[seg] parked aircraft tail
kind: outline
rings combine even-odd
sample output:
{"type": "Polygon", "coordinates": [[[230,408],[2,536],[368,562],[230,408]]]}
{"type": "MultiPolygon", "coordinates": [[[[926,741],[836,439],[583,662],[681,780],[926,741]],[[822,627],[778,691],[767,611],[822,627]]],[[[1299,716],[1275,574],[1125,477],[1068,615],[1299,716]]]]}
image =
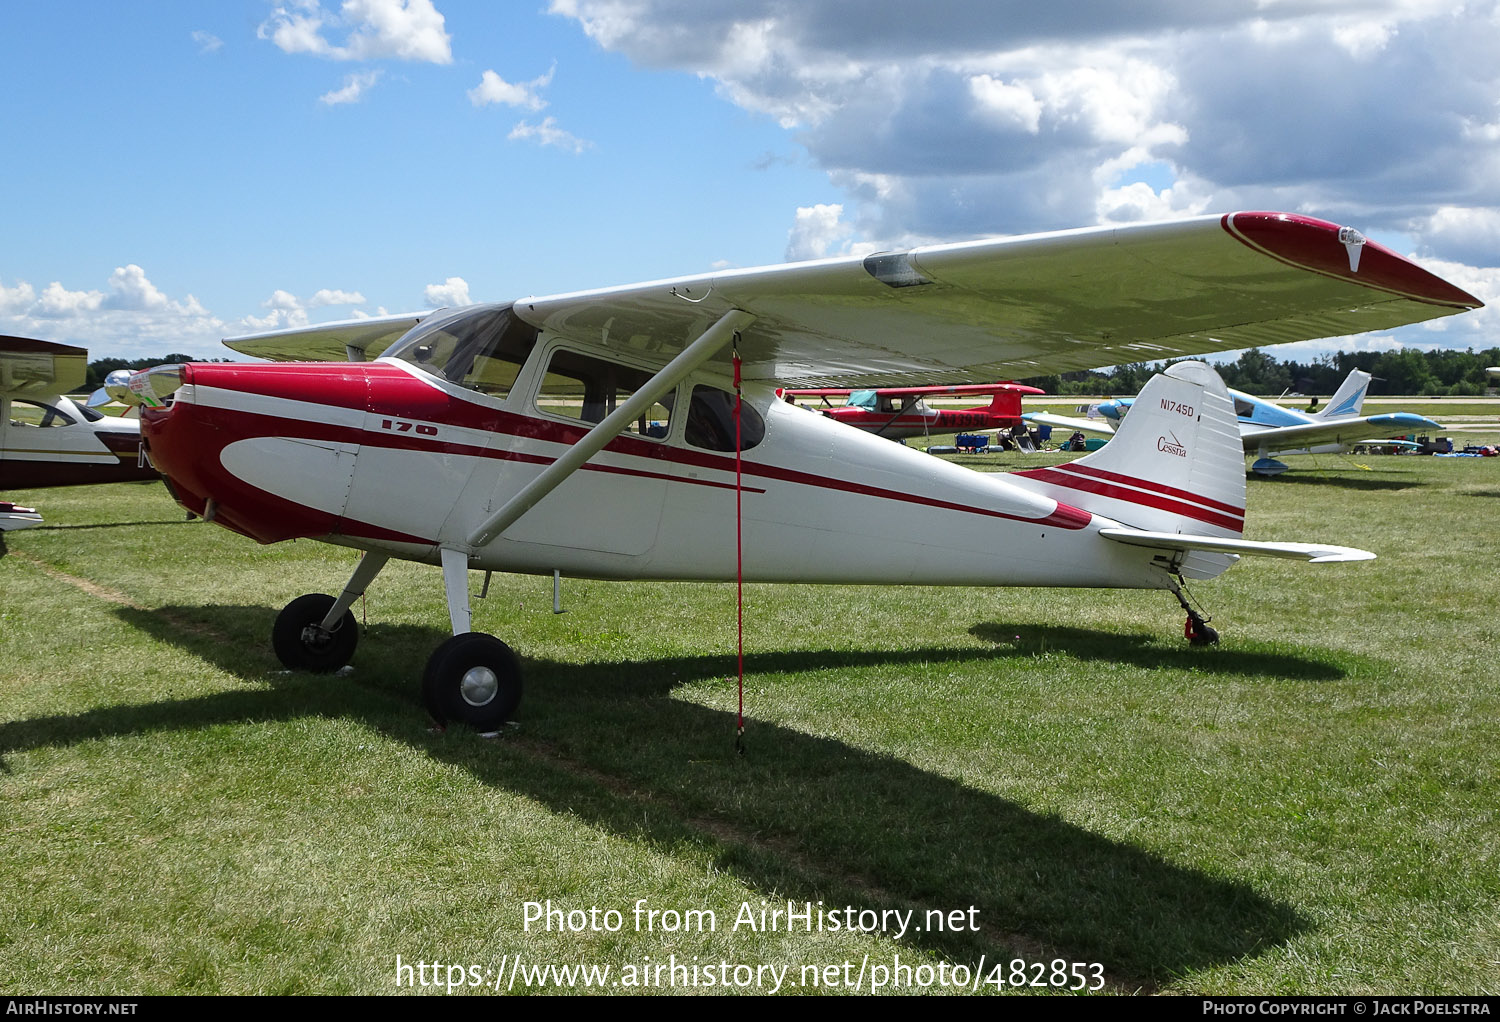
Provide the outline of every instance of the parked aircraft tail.
{"type": "Polygon", "coordinates": [[[1314,414],[1316,418],[1325,419],[1359,415],[1372,377],[1369,373],[1354,368],[1348,375],[1325,407],[1319,412],[1314,414]]]}
{"type": "Polygon", "coordinates": [[[1123,418],[1113,438],[1102,448],[1066,465],[1015,473],[1020,479],[1044,484],[1051,496],[1139,529],[1158,532],[1182,532],[1235,538],[1243,532],[1246,497],[1242,445],[1232,402],[1219,376],[1203,362],[1179,362],[1151,379],[1133,403],[1131,414],[1123,418]]]}
{"type": "Polygon", "coordinates": [[[1200,362],[1179,362],[1148,381],[1110,442],[1097,451],[1065,465],[1016,473],[1012,477],[1022,485],[1120,523],[1121,528],[1104,527],[1099,534],[1116,542],[1177,552],[1172,562],[1177,572],[1192,579],[1216,576],[1246,553],[1322,562],[1369,559],[1369,552],[1322,544],[1253,542],[1242,539],[1247,502],[1242,443],[1233,403],[1223,382],[1209,366],[1200,362]]]}

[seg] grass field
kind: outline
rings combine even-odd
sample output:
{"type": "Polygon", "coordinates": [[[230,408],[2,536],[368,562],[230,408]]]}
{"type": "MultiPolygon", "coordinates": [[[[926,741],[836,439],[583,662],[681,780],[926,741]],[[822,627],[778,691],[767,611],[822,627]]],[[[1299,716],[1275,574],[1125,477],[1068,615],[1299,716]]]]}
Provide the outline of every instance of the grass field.
{"type": "MultiPolygon", "coordinates": [[[[415,680],[448,626],[437,570],[403,563],[389,567],[367,597],[368,630],[346,676],[288,675],[269,652],[270,623],[283,603],[305,592],[338,590],[355,553],[304,541],[267,548],[183,516],[156,483],[9,494],[44,509],[47,526],[9,535],[0,568],[0,932],[0,993],[397,993],[463,975],[492,987],[535,966],[609,966],[612,990],[681,991],[694,974],[703,992],[768,991],[782,968],[781,991],[869,989],[877,979],[941,993],[961,975],[982,993],[1053,974],[1053,960],[1089,966],[1062,979],[1118,993],[1500,993],[1500,766],[1495,557],[1500,459],[1290,457],[1284,477],[1250,481],[1249,538],[1334,541],[1378,551],[1376,562],[1323,566],[1251,561],[1193,589],[1224,636],[1216,649],[1187,648],[1176,603],[1167,593],[749,586],[746,754],[735,754],[733,587],[567,581],[561,616],[553,616],[550,578],[497,577],[474,625],[507,639],[525,659],[527,692],[517,727],[496,739],[428,731],[415,680]],[[787,906],[914,913],[906,933],[824,930],[747,928],[743,913],[787,906]],[[530,901],[575,914],[576,933],[525,921],[530,901]]],[[[514,990],[582,992],[583,981],[550,975],[514,990]]],[[[964,460],[986,470],[1039,463],[1007,454],[964,460]]]]}

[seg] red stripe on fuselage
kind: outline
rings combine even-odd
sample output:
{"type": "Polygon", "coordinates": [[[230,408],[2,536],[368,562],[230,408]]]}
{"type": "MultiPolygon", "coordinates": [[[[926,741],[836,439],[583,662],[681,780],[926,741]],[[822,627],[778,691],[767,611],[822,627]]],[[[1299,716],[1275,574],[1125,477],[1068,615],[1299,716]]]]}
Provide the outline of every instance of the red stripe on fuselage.
{"type": "MultiPolygon", "coordinates": [[[[1064,488],[1101,495],[1126,502],[1166,511],[1241,533],[1243,529],[1243,512],[1238,512],[1238,517],[1218,513],[1209,509],[1155,493],[1127,488],[1107,482],[1070,475],[1061,471],[1066,465],[1055,469],[1049,468],[1030,470],[1018,474],[1064,488]]],[[[1125,477],[1118,477],[1134,486],[1156,486],[1145,481],[1129,480],[1125,477]]]]}
{"type": "Polygon", "coordinates": [[[1059,471],[1082,474],[1102,480],[1151,490],[1167,496],[1194,503],[1244,518],[1245,508],[1199,495],[1161,483],[1129,476],[1074,462],[1056,466],[1059,471]]]}

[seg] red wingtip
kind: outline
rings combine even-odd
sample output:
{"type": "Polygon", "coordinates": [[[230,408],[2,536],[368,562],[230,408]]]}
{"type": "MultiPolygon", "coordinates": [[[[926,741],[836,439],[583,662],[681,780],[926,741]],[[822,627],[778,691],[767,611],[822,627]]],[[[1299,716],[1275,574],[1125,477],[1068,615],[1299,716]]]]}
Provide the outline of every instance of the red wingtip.
{"type": "Polygon", "coordinates": [[[1226,232],[1253,249],[1291,265],[1427,303],[1469,309],[1484,307],[1479,299],[1380,244],[1365,239],[1356,232],[1324,220],[1287,213],[1252,211],[1227,214],[1220,220],[1226,232]],[[1351,259],[1351,243],[1359,250],[1351,259]]]}

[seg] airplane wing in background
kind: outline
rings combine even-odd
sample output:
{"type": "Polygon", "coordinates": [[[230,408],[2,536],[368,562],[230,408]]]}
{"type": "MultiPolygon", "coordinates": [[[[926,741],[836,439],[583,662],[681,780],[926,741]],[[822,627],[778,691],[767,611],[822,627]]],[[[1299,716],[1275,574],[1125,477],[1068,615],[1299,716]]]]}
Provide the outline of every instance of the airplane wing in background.
{"type": "Polygon", "coordinates": [[[1292,451],[1316,445],[1345,444],[1411,432],[1436,432],[1445,428],[1437,422],[1414,413],[1398,412],[1268,428],[1242,432],[1243,449],[1248,453],[1257,453],[1263,449],[1271,453],[1292,451]]]}
{"type": "Polygon", "coordinates": [[[87,368],[87,352],[85,348],[22,337],[0,335],[0,394],[9,397],[49,397],[82,389],[85,383],[87,368]]]}
{"type": "MultiPolygon", "coordinates": [[[[669,361],[733,309],[756,317],[739,331],[744,377],[804,388],[966,383],[976,378],[1007,379],[1386,329],[1481,307],[1481,301],[1393,252],[1333,223],[1294,215],[1250,212],[1172,222],[1058,232],[717,273],[515,301],[514,314],[544,332],[669,361]]],[[[341,331],[369,320],[234,339],[231,348],[263,357],[286,357],[317,343],[329,358],[353,342],[341,331]]],[[[726,369],[731,356],[727,345],[712,360],[726,369]]],[[[401,317],[384,317],[390,339],[399,328],[401,317]]]]}
{"type": "Polygon", "coordinates": [[[363,318],[228,338],[222,343],[240,353],[274,361],[367,361],[376,358],[397,339],[428,316],[430,312],[363,318]]]}

